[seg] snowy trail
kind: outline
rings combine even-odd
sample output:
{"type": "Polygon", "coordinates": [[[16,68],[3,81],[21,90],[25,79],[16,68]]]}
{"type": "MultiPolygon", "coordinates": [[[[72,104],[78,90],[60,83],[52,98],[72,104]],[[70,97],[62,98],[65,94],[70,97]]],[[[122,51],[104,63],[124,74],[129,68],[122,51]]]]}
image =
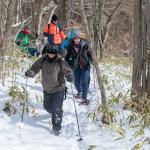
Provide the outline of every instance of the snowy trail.
{"type": "MultiPolygon", "coordinates": [[[[36,112],[39,116],[33,117],[27,115],[27,113],[24,117],[24,123],[21,123],[21,113],[20,115],[18,114],[9,118],[2,110],[4,103],[9,99],[8,95],[7,90],[5,87],[1,87],[1,89],[0,98],[1,106],[0,104],[1,109],[0,114],[0,120],[1,124],[0,129],[1,132],[0,137],[0,146],[3,150],[7,150],[11,147],[13,149],[17,149],[15,148],[22,150],[26,149],[31,150],[39,148],[45,150],[51,148],[49,149],[61,150],[65,149],[67,150],[68,148],[72,150],[85,149],[83,150],[88,149],[89,144],[86,143],[85,140],[78,142],[77,139],[79,139],[76,120],[74,107],[73,102],[73,97],[72,92],[70,86],[70,84],[66,85],[68,86],[68,91],[67,98],[64,102],[64,115],[62,125],[62,132],[60,136],[58,137],[52,136],[54,135],[49,134],[50,126],[49,128],[50,116],[43,108],[42,103],[37,103],[35,100],[36,95],[42,97],[42,89],[41,84],[37,83],[35,83],[35,79],[28,79],[28,88],[27,90],[29,91],[30,95],[31,102],[34,107],[36,112]]],[[[81,133],[82,137],[87,134],[87,130],[91,130],[87,127],[88,123],[88,119],[87,116],[90,109],[91,105],[87,106],[79,106],[77,102],[76,105],[78,114],[81,133]]],[[[19,76],[18,75],[16,83],[25,87],[25,81],[26,80],[19,76]]],[[[7,86],[11,86],[11,80],[8,79],[7,86]]],[[[91,99],[91,97],[94,98],[92,94],[89,98],[91,99]]],[[[75,88],[73,92],[75,93],[75,88]]],[[[90,85],[93,86],[93,84],[90,85]]]]}
{"type": "MultiPolygon", "coordinates": [[[[9,117],[2,109],[5,102],[10,98],[8,95],[8,91],[7,87],[11,85],[10,79],[7,79],[6,87],[3,87],[0,81],[0,142],[0,150],[42,150],[84,150],[88,150],[90,145],[97,146],[92,150],[131,150],[132,145],[125,139],[119,140],[114,142],[114,140],[118,138],[115,133],[111,133],[110,131],[106,131],[99,127],[99,125],[95,125],[89,118],[87,118],[89,112],[90,112],[95,108],[96,102],[99,98],[99,90],[97,86],[98,85],[94,86],[93,74],[91,77],[91,81],[89,97],[91,101],[89,106],[79,106],[77,102],[76,103],[77,110],[78,114],[81,133],[82,137],[83,137],[83,141],[78,142],[79,136],[77,136],[78,132],[76,120],[72,96],[72,92],[70,87],[70,83],[67,83],[68,91],[67,98],[64,102],[63,108],[64,112],[62,124],[62,130],[61,135],[57,137],[49,133],[50,127],[51,127],[50,120],[50,116],[43,108],[42,102],[37,102],[36,95],[40,98],[43,97],[41,84],[35,82],[35,79],[28,79],[28,90],[30,94],[30,100],[32,104],[35,108],[35,112],[39,115],[35,116],[25,114],[24,119],[24,123],[21,123],[21,114],[17,114],[13,116],[9,117]]],[[[25,79],[19,75],[17,78],[17,84],[25,86],[25,79]]],[[[146,146],[145,150],[149,150],[149,146],[146,146]]],[[[75,89],[73,89],[73,93],[76,93],[75,89]]]]}
{"type": "MultiPolygon", "coordinates": [[[[6,88],[1,86],[2,91],[1,89],[0,96],[0,123],[0,149],[6,150],[10,148],[10,146],[12,150],[18,149],[22,150],[26,149],[30,150],[31,149],[39,149],[46,150],[50,148],[51,149],[60,150],[67,150],[68,148],[72,150],[84,149],[88,149],[88,144],[87,146],[83,139],[83,141],[79,142],[76,140],[80,137],[77,136],[78,132],[77,127],[73,102],[73,96],[69,88],[67,98],[64,102],[64,115],[62,125],[62,132],[60,136],[56,137],[50,134],[49,131],[50,129],[49,124],[50,120],[50,116],[43,108],[42,103],[38,103],[34,101],[35,99],[35,94],[42,96],[42,88],[40,84],[38,84],[34,83],[35,79],[28,79],[28,92],[29,90],[32,105],[34,105],[36,113],[40,116],[33,117],[27,115],[27,113],[24,117],[24,123],[21,123],[21,114],[18,114],[14,116],[9,117],[2,111],[4,103],[9,99],[6,88]]],[[[86,132],[84,128],[87,126],[87,120],[88,111],[90,106],[83,106],[83,108],[76,103],[78,114],[81,132],[82,135],[86,132]]],[[[17,77],[17,84],[23,85],[24,87],[25,83],[25,79],[21,79],[21,77],[17,77]]],[[[10,86],[11,84],[9,80],[8,81],[7,85],[10,86]]]]}
{"type": "MultiPolygon", "coordinates": [[[[76,121],[74,108],[71,91],[69,88],[67,98],[64,102],[64,115],[62,125],[62,132],[60,136],[58,137],[52,136],[54,135],[49,134],[49,125],[50,115],[44,111],[42,104],[42,103],[37,104],[33,102],[32,104],[36,107],[36,112],[41,116],[37,117],[33,117],[26,115],[25,115],[24,119],[24,123],[21,123],[21,117],[20,115],[16,115],[10,118],[4,112],[0,112],[1,116],[0,117],[1,126],[0,131],[0,149],[6,150],[10,148],[10,146],[12,150],[20,149],[21,150],[30,150],[37,149],[48,150],[46,149],[55,150],[68,150],[68,146],[70,150],[87,150],[90,144],[94,144],[93,141],[93,137],[95,140],[95,136],[99,136],[98,130],[97,127],[92,124],[93,123],[89,124],[87,116],[92,106],[92,102],[89,106],[79,106],[77,102],[76,105],[78,113],[80,127],[82,138],[83,136],[83,141],[79,142],[76,140],[79,139],[76,121]]],[[[42,92],[38,92],[41,87],[37,83],[37,91],[35,90],[36,84],[33,85],[34,79],[28,79],[30,80],[28,88],[28,91],[30,91],[31,95],[33,101],[35,97],[35,93],[42,94],[42,92]]],[[[1,110],[3,105],[6,100],[9,98],[7,97],[2,97],[7,95],[7,90],[4,90],[4,92],[0,93],[1,102],[3,103],[1,106],[1,110]]],[[[93,102],[96,95],[96,91],[90,95],[91,102],[92,100],[93,102]]],[[[25,81],[23,80],[19,83],[24,85],[25,81]]],[[[99,139],[96,143],[100,143],[99,139]]]]}
{"type": "MultiPolygon", "coordinates": [[[[3,91],[3,93],[0,93],[0,97],[1,101],[0,110],[0,149],[2,150],[6,150],[11,148],[13,150],[19,149],[22,150],[28,150],[39,149],[46,150],[50,149],[55,150],[59,149],[66,150],[69,146],[71,150],[78,150],[78,146],[74,144],[77,142],[75,141],[74,143],[74,140],[63,137],[58,137],[54,136],[49,133],[49,121],[50,117],[42,108],[35,111],[39,111],[40,116],[38,117],[33,117],[26,115],[25,114],[24,123],[21,123],[21,118],[18,114],[10,118],[3,112],[2,111],[2,107],[5,101],[8,97],[3,98],[3,94],[5,93],[5,97],[7,91],[3,91]]],[[[40,105],[39,108],[41,107],[40,105]]]]}

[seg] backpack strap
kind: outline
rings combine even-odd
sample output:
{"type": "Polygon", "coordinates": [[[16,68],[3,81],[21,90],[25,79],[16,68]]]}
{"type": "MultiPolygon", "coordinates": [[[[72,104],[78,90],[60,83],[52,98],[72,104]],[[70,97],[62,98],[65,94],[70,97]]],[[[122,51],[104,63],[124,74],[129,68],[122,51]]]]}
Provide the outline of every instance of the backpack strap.
{"type": "Polygon", "coordinates": [[[63,68],[62,64],[62,60],[60,59],[58,59],[58,62],[60,66],[60,68],[59,80],[61,84],[64,88],[65,89],[64,92],[64,101],[66,98],[66,96],[68,92],[67,91],[67,87],[65,85],[64,75],[63,72],[62,68],[63,68]],[[62,77],[64,79],[60,79],[62,77]]]}
{"type": "Polygon", "coordinates": [[[49,34],[50,26],[50,22],[48,25],[48,32],[49,34]]]}
{"type": "Polygon", "coordinates": [[[86,44],[84,42],[84,45],[80,45],[79,49],[79,53],[77,54],[77,58],[76,58],[78,63],[77,66],[78,66],[82,69],[85,68],[83,67],[89,63],[89,59],[87,53],[88,52],[86,44]],[[86,47],[85,48],[85,46],[86,46],[86,47]]]}
{"type": "Polygon", "coordinates": [[[81,69],[83,69],[83,56],[82,58],[83,50],[81,45],[80,44],[79,52],[78,56],[79,54],[79,64],[81,69]]]}
{"type": "MultiPolygon", "coordinates": [[[[62,60],[60,59],[58,59],[58,61],[60,68],[60,74],[59,72],[60,77],[64,78],[62,77],[64,77],[62,68],[63,68],[62,64],[62,60]]],[[[60,79],[59,79],[61,84],[64,85],[64,81],[63,81],[60,79]]]]}

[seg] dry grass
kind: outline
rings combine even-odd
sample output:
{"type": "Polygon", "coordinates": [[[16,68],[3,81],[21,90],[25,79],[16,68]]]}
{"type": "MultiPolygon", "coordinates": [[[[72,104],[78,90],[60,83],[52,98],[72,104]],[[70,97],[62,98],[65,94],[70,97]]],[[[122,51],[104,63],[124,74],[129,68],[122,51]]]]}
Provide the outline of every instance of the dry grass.
{"type": "Polygon", "coordinates": [[[110,64],[115,65],[119,65],[128,66],[132,64],[132,58],[128,57],[114,57],[107,55],[108,56],[105,55],[102,61],[102,63],[110,64]]]}

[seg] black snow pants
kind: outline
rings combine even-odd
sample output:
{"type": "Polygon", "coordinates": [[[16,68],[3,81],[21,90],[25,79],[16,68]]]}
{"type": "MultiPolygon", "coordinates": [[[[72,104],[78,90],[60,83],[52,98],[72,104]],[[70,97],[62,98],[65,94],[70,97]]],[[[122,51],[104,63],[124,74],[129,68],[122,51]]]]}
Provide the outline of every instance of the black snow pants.
{"type": "Polygon", "coordinates": [[[50,93],[44,92],[44,100],[43,104],[45,109],[46,109],[46,111],[52,114],[52,121],[53,129],[56,130],[61,130],[61,125],[63,113],[62,106],[63,108],[64,92],[65,91],[58,91],[60,92],[50,93]]]}

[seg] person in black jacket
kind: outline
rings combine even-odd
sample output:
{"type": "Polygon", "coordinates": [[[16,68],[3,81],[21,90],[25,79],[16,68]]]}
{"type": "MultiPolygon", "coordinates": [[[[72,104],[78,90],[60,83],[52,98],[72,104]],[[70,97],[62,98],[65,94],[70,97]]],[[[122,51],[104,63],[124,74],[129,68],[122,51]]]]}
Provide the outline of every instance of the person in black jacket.
{"type": "Polygon", "coordinates": [[[80,103],[80,104],[87,105],[89,104],[89,100],[87,98],[88,91],[89,89],[90,71],[90,65],[92,61],[92,57],[91,52],[89,49],[89,45],[87,41],[79,36],[81,35],[80,31],[76,30],[75,33],[74,37],[67,49],[67,54],[65,59],[71,67],[73,69],[74,75],[74,84],[78,93],[77,93],[75,98],[81,98],[82,100],[80,103]]]}

